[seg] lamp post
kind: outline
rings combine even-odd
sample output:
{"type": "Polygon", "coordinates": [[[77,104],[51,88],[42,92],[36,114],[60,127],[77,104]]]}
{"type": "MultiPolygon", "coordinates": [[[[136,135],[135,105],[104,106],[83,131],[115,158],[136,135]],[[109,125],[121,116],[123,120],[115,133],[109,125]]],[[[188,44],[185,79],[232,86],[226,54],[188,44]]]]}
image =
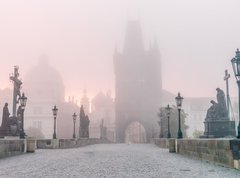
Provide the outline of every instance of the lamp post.
{"type": "Polygon", "coordinates": [[[75,125],[77,116],[75,112],[72,116],[73,118],[73,122],[74,126],[73,131],[73,138],[75,139],[76,138],[75,131],[75,125]]]}
{"type": "Polygon", "coordinates": [[[19,99],[20,101],[21,111],[22,109],[21,116],[21,120],[22,124],[21,127],[20,138],[25,138],[24,125],[24,111],[26,106],[27,98],[23,92],[22,95],[19,99]]]}
{"type": "Polygon", "coordinates": [[[58,110],[56,106],[56,104],[53,109],[52,108],[54,119],[54,128],[53,139],[54,139],[58,138],[56,136],[56,118],[58,110]]]}
{"type": "Polygon", "coordinates": [[[160,115],[159,113],[160,120],[158,122],[160,129],[159,138],[163,138],[163,129],[162,125],[163,121],[162,123],[163,114],[160,109],[160,115]]]}
{"type": "Polygon", "coordinates": [[[176,104],[178,109],[179,117],[179,123],[178,134],[177,138],[183,138],[183,137],[181,129],[181,110],[183,98],[184,97],[180,96],[180,92],[178,92],[178,96],[176,98],[175,96],[176,104]]]}
{"type": "Polygon", "coordinates": [[[171,138],[170,127],[170,117],[171,109],[172,109],[169,105],[168,103],[168,106],[166,108],[167,112],[168,126],[168,131],[167,138],[171,138]]]}
{"type": "Polygon", "coordinates": [[[233,67],[234,75],[235,75],[238,86],[239,103],[239,119],[237,134],[237,138],[240,139],[240,53],[239,48],[238,50],[237,48],[236,55],[231,61],[233,67]]]}

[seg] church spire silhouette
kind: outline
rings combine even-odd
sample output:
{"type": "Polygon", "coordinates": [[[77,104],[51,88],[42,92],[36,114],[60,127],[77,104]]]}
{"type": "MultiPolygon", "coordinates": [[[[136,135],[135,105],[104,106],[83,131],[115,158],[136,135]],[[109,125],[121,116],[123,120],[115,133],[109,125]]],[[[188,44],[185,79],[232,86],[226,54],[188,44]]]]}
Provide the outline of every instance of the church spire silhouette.
{"type": "Polygon", "coordinates": [[[140,22],[137,20],[130,20],[132,21],[128,21],[126,29],[125,41],[123,51],[123,53],[129,53],[129,52],[133,53],[133,52],[137,53],[144,50],[144,47],[142,33],[140,22]]]}

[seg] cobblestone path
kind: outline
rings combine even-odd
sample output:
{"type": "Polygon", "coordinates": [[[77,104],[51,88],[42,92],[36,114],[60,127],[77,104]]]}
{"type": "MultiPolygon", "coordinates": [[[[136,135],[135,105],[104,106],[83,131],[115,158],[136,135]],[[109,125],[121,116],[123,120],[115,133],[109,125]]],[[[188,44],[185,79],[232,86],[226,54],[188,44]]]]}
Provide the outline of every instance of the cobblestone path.
{"type": "Polygon", "coordinates": [[[108,144],[110,145],[101,144],[99,145],[94,145],[78,148],[70,149],[48,150],[36,150],[36,152],[2,159],[0,159],[0,177],[6,178],[11,177],[17,177],[21,178],[26,177],[52,177],[85,177],[89,178],[94,177],[105,177],[120,178],[131,177],[146,178],[150,177],[171,178],[222,178],[229,178],[240,177],[240,171],[219,166],[198,160],[190,159],[174,153],[169,153],[167,149],[161,149],[154,145],[148,144],[108,144]]]}

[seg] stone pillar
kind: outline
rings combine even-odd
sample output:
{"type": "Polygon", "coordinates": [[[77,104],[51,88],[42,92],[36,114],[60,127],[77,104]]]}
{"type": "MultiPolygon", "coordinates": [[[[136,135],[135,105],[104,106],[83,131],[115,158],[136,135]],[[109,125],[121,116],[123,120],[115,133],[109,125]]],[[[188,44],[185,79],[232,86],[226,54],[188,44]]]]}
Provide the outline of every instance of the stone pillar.
{"type": "Polygon", "coordinates": [[[169,145],[169,152],[171,153],[175,153],[176,151],[175,145],[176,139],[172,138],[170,139],[168,139],[169,145]]]}
{"type": "Polygon", "coordinates": [[[29,153],[31,153],[35,152],[36,146],[36,140],[32,138],[28,138],[27,141],[27,150],[25,150],[29,153]]]}

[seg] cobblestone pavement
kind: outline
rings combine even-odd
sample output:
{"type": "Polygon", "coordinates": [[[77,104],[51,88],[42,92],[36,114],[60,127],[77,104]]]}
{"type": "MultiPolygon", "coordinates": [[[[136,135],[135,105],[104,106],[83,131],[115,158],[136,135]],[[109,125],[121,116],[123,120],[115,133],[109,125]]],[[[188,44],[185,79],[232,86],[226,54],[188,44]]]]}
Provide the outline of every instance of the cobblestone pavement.
{"type": "Polygon", "coordinates": [[[167,149],[161,149],[154,145],[148,144],[111,144],[107,145],[102,144],[98,145],[94,145],[78,148],[70,149],[48,150],[36,150],[36,152],[2,159],[0,159],[0,177],[8,178],[9,177],[50,177],[57,177],[55,178],[64,177],[111,177],[115,178],[128,177],[136,177],[143,178],[147,177],[176,178],[194,178],[192,177],[201,178],[222,178],[220,177],[229,178],[240,177],[240,171],[211,164],[201,160],[190,159],[174,153],[169,153],[167,149]]]}

